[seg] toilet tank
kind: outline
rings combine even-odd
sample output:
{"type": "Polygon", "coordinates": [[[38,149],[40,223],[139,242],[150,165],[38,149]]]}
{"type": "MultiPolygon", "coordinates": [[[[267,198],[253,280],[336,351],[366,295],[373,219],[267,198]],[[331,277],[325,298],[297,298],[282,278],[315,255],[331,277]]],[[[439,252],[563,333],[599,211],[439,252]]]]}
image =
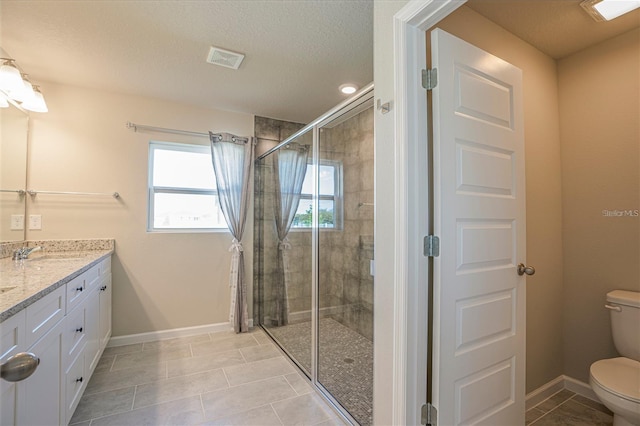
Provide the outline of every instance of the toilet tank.
{"type": "Polygon", "coordinates": [[[615,346],[620,355],[640,362],[640,292],[620,290],[615,290],[607,293],[607,306],[610,310],[612,333],[615,346]]]}

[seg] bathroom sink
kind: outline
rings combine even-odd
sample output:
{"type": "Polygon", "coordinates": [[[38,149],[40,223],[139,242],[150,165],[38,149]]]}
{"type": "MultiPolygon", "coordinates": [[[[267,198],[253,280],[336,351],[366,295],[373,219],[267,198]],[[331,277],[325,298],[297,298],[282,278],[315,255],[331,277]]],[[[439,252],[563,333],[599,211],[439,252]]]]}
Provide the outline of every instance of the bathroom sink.
{"type": "Polygon", "coordinates": [[[12,290],[16,288],[18,286],[7,286],[5,287],[0,287],[0,294],[3,294],[12,290]]]}

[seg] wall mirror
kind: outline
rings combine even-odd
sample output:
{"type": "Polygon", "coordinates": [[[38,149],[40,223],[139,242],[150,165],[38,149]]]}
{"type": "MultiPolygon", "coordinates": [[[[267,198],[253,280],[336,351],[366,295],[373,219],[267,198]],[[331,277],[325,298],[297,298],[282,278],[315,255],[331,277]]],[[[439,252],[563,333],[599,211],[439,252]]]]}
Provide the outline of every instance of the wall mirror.
{"type": "Polygon", "coordinates": [[[0,243],[20,241],[25,240],[26,186],[27,156],[29,117],[27,113],[10,103],[8,107],[0,108],[0,243]]]}

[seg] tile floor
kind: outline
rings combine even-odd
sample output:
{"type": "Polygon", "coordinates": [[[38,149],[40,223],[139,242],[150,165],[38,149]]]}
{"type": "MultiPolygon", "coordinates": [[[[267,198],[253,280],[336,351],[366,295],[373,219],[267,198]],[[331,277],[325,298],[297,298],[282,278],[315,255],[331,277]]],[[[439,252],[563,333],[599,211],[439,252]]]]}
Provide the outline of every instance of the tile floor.
{"type": "Polygon", "coordinates": [[[112,425],[281,425],[305,424],[310,425],[345,425],[336,413],[316,394],[307,381],[261,330],[256,328],[252,332],[238,335],[231,332],[215,333],[107,348],[104,353],[69,424],[85,426],[112,425]]]}
{"type": "Polygon", "coordinates": [[[526,412],[526,425],[533,426],[610,426],[613,424],[612,413],[605,406],[600,403],[576,394],[571,391],[565,389],[555,394],[551,397],[526,412]]]}

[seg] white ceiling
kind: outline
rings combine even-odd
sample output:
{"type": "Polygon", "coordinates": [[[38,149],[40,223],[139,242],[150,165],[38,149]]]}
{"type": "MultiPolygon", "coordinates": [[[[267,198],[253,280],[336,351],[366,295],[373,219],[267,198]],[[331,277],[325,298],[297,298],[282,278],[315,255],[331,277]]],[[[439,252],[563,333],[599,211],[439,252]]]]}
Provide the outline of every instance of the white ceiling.
{"type": "Polygon", "coordinates": [[[629,31],[640,26],[640,8],[634,11],[608,22],[596,22],[584,11],[580,5],[581,0],[469,0],[467,6],[496,23],[553,58],[560,59],[595,44],[629,31]]]}
{"type": "MultiPolygon", "coordinates": [[[[373,0],[111,0],[0,0],[0,44],[36,82],[43,82],[44,95],[48,81],[164,99],[205,107],[237,111],[298,122],[309,122],[344,99],[337,89],[340,84],[351,81],[362,87],[373,80],[373,0]],[[205,60],[211,45],[247,54],[238,71],[207,64],[205,60]]],[[[591,45],[640,26],[640,10],[610,22],[599,23],[592,20],[579,6],[580,0],[469,0],[468,6],[555,58],[561,58],[591,45]]]]}
{"type": "MultiPolygon", "coordinates": [[[[182,1],[119,0],[115,1],[1,0],[0,5],[1,23],[0,44],[36,82],[48,81],[165,99],[206,107],[236,111],[299,122],[309,122],[344,99],[338,91],[339,84],[351,82],[361,87],[373,81],[373,0],[328,1],[324,0],[182,1]],[[211,45],[246,54],[246,58],[238,71],[209,64],[204,61],[211,45]]],[[[46,97],[46,82],[42,88],[46,97]]]]}

